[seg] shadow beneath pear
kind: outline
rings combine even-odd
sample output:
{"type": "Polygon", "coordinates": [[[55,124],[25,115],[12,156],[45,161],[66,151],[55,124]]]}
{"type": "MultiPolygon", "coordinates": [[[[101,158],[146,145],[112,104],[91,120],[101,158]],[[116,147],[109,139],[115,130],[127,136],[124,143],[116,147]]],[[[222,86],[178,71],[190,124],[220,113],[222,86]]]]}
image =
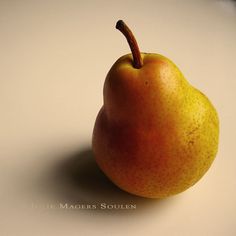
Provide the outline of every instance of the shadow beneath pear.
{"type": "Polygon", "coordinates": [[[174,200],[173,198],[163,199],[148,199],[132,195],[120,189],[109,180],[98,167],[95,160],[91,148],[86,148],[71,155],[64,156],[59,163],[56,164],[47,179],[48,183],[52,186],[54,201],[65,203],[69,205],[73,205],[77,204],[82,205],[96,205],[96,212],[103,213],[113,213],[118,214],[126,212],[138,212],[150,208],[157,207],[159,210],[170,204],[174,200]],[[130,207],[136,209],[128,210],[114,209],[115,207],[120,209],[121,205],[130,207]],[[104,207],[100,207],[102,203],[104,207]]]}

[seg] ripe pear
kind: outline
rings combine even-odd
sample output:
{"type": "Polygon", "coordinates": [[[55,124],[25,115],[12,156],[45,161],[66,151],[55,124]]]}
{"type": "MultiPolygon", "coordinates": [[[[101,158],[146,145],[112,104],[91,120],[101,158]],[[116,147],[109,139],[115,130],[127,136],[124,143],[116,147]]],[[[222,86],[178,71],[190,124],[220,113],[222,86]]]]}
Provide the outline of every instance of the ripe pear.
{"type": "Polygon", "coordinates": [[[132,33],[126,24],[120,20],[116,26],[126,37],[132,52],[119,58],[112,67],[106,77],[103,91],[104,99],[104,104],[99,112],[94,126],[92,144],[96,162],[101,169],[113,183],[122,189],[132,194],[149,198],[164,198],[181,192],[192,186],[204,175],[211,165],[217,153],[219,134],[219,122],[217,112],[207,97],[197,89],[190,85],[181,72],[173,62],[162,55],[151,53],[140,53],[137,43],[132,33]]]}

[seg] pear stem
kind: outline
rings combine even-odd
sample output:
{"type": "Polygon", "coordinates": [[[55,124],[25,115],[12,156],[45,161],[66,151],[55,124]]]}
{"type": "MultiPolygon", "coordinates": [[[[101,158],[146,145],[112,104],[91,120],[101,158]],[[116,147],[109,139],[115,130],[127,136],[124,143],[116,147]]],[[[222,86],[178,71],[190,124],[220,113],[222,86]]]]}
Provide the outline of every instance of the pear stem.
{"type": "Polygon", "coordinates": [[[143,62],[139,48],[136,40],[132,32],[129,28],[125,23],[124,21],[120,20],[116,22],[116,29],[117,29],[122,32],[122,33],[126,38],[127,40],[132,53],[133,59],[133,66],[138,69],[139,69],[143,66],[143,62]]]}

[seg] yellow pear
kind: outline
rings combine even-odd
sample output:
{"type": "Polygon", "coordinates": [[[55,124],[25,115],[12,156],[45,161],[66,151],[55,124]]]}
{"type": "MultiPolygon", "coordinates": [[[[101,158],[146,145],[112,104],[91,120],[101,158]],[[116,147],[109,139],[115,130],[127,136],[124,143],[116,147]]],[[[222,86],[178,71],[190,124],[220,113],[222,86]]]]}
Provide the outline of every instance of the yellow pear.
{"type": "Polygon", "coordinates": [[[126,37],[131,49],[132,53],[123,56],[116,61],[107,75],[104,86],[104,103],[97,117],[94,128],[92,144],[96,161],[101,169],[115,185],[132,194],[149,198],[164,198],[182,192],[194,184],[204,175],[211,165],[217,153],[219,134],[219,122],[216,110],[206,96],[188,83],[181,72],[174,63],[162,55],[151,53],[140,53],[137,43],[131,31],[123,21],[119,20],[116,26],[126,37]]]}

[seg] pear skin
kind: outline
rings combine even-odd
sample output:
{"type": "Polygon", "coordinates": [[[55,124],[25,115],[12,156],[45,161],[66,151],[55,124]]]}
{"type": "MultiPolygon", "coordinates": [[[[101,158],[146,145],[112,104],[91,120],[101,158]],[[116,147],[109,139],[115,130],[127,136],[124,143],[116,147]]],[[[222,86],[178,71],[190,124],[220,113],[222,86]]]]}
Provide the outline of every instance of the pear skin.
{"type": "Polygon", "coordinates": [[[158,54],[140,53],[142,64],[141,68],[134,68],[133,61],[134,55],[128,54],[118,59],[107,74],[103,89],[104,104],[99,113],[94,126],[92,144],[97,164],[113,183],[127,192],[140,196],[150,198],[164,198],[182,192],[192,186],[204,175],[211,165],[217,153],[219,134],[219,122],[216,110],[206,96],[189,84],[175,64],[167,58],[158,54]]]}

